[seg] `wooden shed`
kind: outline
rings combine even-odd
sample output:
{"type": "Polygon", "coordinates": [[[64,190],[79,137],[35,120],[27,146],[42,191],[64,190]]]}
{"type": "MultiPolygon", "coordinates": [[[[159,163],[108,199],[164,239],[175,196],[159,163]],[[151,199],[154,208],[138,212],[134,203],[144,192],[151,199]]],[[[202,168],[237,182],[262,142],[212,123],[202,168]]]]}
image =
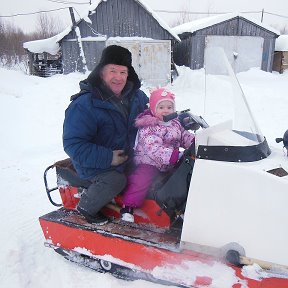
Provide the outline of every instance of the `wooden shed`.
{"type": "Polygon", "coordinates": [[[274,47],[275,47],[275,39],[279,36],[279,32],[274,29],[254,20],[249,19],[241,14],[229,13],[205,18],[180,25],[172,29],[181,39],[181,43],[175,43],[173,50],[174,60],[177,65],[184,65],[194,69],[199,69],[203,67],[204,55],[206,47],[223,47],[228,59],[232,66],[235,72],[245,71],[252,67],[258,67],[265,71],[272,71],[274,47]]]}
{"type": "Polygon", "coordinates": [[[47,39],[31,41],[23,43],[23,46],[26,51],[28,55],[29,63],[28,61],[29,73],[32,75],[43,77],[49,77],[56,74],[63,74],[62,65],[62,60],[60,48],[59,44],[57,43],[57,39],[61,39],[61,35],[58,35],[47,39]]]}
{"type": "Polygon", "coordinates": [[[286,70],[288,70],[288,35],[280,35],[276,40],[274,56],[273,67],[273,71],[278,71],[276,72],[282,73],[286,70]]]}
{"type": "Polygon", "coordinates": [[[29,63],[28,61],[29,73],[32,75],[43,77],[48,77],[57,74],[63,74],[62,60],[62,56],[59,41],[64,37],[72,30],[70,26],[60,33],[50,38],[32,41],[27,42],[23,43],[23,47],[26,51],[28,55],[29,63]]]}
{"type": "Polygon", "coordinates": [[[61,47],[62,55],[63,70],[65,74],[75,71],[92,70],[100,59],[101,53],[105,46],[115,44],[128,48],[132,54],[133,65],[138,73],[140,79],[147,84],[154,86],[157,85],[165,85],[170,82],[171,62],[171,44],[180,41],[179,37],[171,29],[164,21],[159,18],[157,14],[148,7],[142,1],[134,0],[100,0],[91,5],[87,16],[80,20],[76,25],[59,43],[61,47]]]}

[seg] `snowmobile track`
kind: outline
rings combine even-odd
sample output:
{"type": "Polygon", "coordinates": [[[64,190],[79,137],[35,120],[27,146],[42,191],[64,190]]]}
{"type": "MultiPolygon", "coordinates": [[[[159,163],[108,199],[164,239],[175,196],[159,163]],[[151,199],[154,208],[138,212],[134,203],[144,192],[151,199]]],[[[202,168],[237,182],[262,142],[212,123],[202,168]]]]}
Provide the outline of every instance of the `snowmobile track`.
{"type": "Polygon", "coordinates": [[[178,285],[174,283],[167,281],[161,280],[154,277],[150,274],[146,273],[133,269],[128,268],[105,260],[102,260],[93,256],[93,257],[88,256],[77,252],[64,249],[47,244],[49,247],[54,249],[55,251],[66,259],[81,266],[84,266],[93,270],[97,272],[104,273],[109,273],[118,279],[127,280],[125,281],[143,280],[169,286],[185,287],[196,288],[196,286],[188,286],[178,285]]]}

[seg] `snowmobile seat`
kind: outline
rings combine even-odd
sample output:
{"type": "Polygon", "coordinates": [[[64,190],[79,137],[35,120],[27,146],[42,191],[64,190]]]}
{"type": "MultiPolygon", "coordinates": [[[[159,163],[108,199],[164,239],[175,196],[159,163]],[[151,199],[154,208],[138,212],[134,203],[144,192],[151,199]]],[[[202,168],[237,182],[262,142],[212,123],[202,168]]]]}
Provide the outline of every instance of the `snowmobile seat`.
{"type": "Polygon", "coordinates": [[[47,195],[50,201],[53,205],[58,207],[63,206],[68,209],[75,209],[79,201],[84,189],[88,189],[87,188],[92,182],[79,178],[73,166],[70,158],[55,162],[52,166],[48,166],[44,172],[44,181],[47,195]],[[49,188],[48,181],[48,171],[55,168],[56,169],[57,187],[49,188]],[[60,193],[62,203],[56,203],[52,198],[50,193],[57,189],[60,193]]]}
{"type": "Polygon", "coordinates": [[[59,190],[63,205],[65,208],[75,210],[79,201],[84,189],[87,189],[91,183],[90,181],[81,179],[78,175],[74,167],[70,158],[66,158],[68,159],[60,160],[53,164],[56,169],[57,183],[58,190],[59,190]]]}
{"type": "Polygon", "coordinates": [[[56,169],[57,181],[58,186],[61,185],[61,181],[66,181],[72,186],[77,187],[88,188],[91,183],[90,181],[79,178],[70,158],[68,158],[63,160],[57,161],[54,165],[56,169]]]}

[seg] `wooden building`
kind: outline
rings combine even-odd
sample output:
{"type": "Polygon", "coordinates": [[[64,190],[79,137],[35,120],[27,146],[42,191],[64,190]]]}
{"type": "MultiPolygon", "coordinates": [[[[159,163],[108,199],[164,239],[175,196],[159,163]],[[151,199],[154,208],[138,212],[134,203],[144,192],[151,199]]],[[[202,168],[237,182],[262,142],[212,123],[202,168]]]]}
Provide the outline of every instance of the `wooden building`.
{"type": "Polygon", "coordinates": [[[28,50],[29,71],[31,75],[34,75],[42,77],[49,77],[56,74],[61,74],[63,73],[61,57],[60,53],[53,55],[47,52],[39,53],[33,53],[29,51],[28,50]]]}
{"type": "MultiPolygon", "coordinates": [[[[68,33],[62,38],[58,40],[60,47],[62,58],[63,73],[66,74],[76,71],[84,72],[93,70],[100,59],[102,51],[107,45],[116,44],[128,48],[132,54],[133,65],[138,74],[140,79],[145,83],[152,86],[159,85],[165,85],[170,82],[171,66],[171,46],[176,42],[180,41],[179,37],[172,30],[157,14],[148,7],[140,0],[100,0],[91,5],[86,17],[75,23],[68,33]]],[[[74,16],[72,12],[72,21],[74,16]]]]}
{"type": "Polygon", "coordinates": [[[199,69],[203,67],[205,49],[209,47],[222,47],[226,53],[227,57],[235,72],[245,71],[252,67],[258,67],[265,71],[272,71],[274,49],[275,45],[275,40],[279,35],[278,31],[259,22],[249,19],[241,14],[229,13],[205,18],[180,25],[172,29],[181,39],[181,43],[175,43],[173,50],[174,60],[177,65],[184,65],[194,69],[199,69]]]}
{"type": "Polygon", "coordinates": [[[276,72],[283,73],[286,69],[288,72],[288,35],[280,35],[276,40],[274,56],[273,67],[273,71],[278,71],[276,72]]]}
{"type": "Polygon", "coordinates": [[[67,29],[60,33],[50,38],[39,40],[31,41],[23,43],[23,46],[27,53],[29,61],[28,65],[30,74],[42,77],[48,77],[57,74],[62,74],[63,72],[61,51],[59,43],[60,40],[72,30],[69,26],[67,29]]]}

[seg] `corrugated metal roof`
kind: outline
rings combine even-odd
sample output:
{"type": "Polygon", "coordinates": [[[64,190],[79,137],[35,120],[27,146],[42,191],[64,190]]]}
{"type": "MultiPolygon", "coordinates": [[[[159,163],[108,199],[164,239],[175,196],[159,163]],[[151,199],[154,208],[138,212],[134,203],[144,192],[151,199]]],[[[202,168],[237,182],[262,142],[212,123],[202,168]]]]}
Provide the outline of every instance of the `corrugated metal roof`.
{"type": "MultiPolygon", "coordinates": [[[[136,0],[134,1],[138,3],[150,14],[151,14],[154,19],[158,22],[160,26],[172,35],[176,40],[181,41],[177,34],[173,30],[151,7],[143,0],[136,0]]],[[[98,6],[102,1],[106,1],[104,2],[110,1],[108,0],[98,0],[93,2],[89,8],[89,11],[87,12],[93,12],[98,6]]],[[[88,15],[89,14],[85,15],[87,17],[88,15]]]]}
{"type": "Polygon", "coordinates": [[[280,35],[280,32],[275,29],[272,27],[264,24],[252,18],[242,15],[244,14],[238,13],[226,13],[228,14],[224,14],[198,19],[197,20],[182,24],[173,28],[172,27],[173,32],[179,35],[183,33],[188,32],[192,33],[205,28],[210,27],[216,24],[232,19],[236,17],[241,17],[263,28],[276,34],[276,35],[280,35]]]}

